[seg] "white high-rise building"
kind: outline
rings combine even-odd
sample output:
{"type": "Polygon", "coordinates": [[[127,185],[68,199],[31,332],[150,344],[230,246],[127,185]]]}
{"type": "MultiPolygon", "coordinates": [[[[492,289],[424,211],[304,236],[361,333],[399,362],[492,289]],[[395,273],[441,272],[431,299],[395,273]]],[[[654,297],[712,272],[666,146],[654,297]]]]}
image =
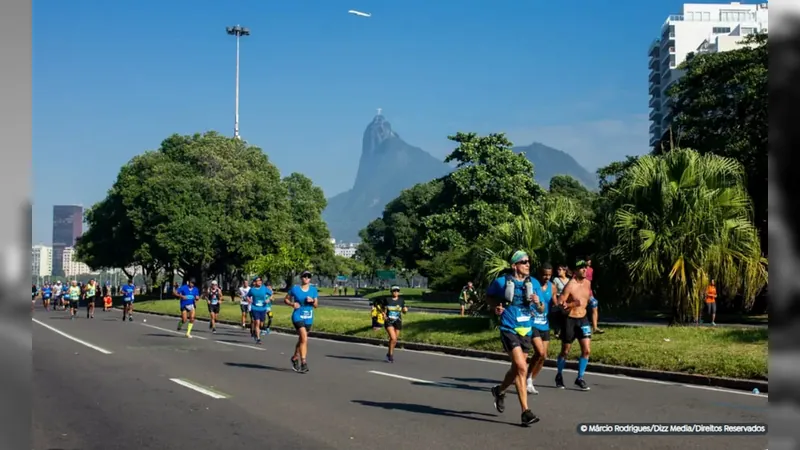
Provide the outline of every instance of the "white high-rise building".
{"type": "Polygon", "coordinates": [[[32,248],[32,275],[38,277],[48,277],[52,275],[53,261],[53,251],[52,247],[43,245],[34,245],[32,248]]]}
{"type": "Polygon", "coordinates": [[[340,256],[348,258],[353,258],[357,250],[358,244],[354,243],[341,243],[334,246],[334,254],[340,256]]]}
{"type": "Polygon", "coordinates": [[[89,266],[84,263],[80,262],[75,259],[75,252],[73,247],[67,247],[63,249],[62,260],[62,265],[64,272],[64,276],[69,277],[91,273],[89,266]]]}
{"type": "Polygon", "coordinates": [[[757,4],[742,4],[738,2],[725,4],[702,4],[688,3],[683,5],[682,15],[669,15],[661,28],[660,36],[652,42],[649,49],[649,71],[650,145],[654,147],[668,129],[672,119],[671,106],[666,94],[667,89],[682,76],[683,71],[676,69],[691,53],[714,52],[726,51],[741,47],[744,37],[751,34],[768,31],[768,10],[767,3],[757,4]]]}

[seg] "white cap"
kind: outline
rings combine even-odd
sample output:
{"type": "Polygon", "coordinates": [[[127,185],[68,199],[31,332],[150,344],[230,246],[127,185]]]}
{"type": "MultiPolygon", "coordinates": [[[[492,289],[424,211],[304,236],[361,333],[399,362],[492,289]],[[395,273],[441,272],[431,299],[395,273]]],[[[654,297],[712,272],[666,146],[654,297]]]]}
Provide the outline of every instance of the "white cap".
{"type": "Polygon", "coordinates": [[[214,280],[210,283],[213,285],[217,285],[219,283],[215,280],[214,280]]]}

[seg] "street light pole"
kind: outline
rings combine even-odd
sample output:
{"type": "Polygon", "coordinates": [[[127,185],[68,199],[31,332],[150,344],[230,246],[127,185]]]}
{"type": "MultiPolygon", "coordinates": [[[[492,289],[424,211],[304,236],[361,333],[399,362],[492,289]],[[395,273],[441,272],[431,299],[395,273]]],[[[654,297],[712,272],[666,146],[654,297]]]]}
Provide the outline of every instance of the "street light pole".
{"type": "Polygon", "coordinates": [[[226,31],[228,35],[236,36],[236,76],[235,99],[235,110],[234,133],[234,139],[240,139],[239,132],[239,72],[240,50],[240,37],[250,35],[250,29],[237,25],[233,27],[226,27],[226,31]]]}

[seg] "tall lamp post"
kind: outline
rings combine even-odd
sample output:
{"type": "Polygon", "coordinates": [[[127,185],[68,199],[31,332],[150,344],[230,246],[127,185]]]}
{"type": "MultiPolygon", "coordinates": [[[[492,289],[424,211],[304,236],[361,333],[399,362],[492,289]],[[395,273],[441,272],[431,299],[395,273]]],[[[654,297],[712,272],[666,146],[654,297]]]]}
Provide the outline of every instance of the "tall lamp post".
{"type": "Polygon", "coordinates": [[[226,31],[228,35],[236,36],[236,77],[235,100],[235,111],[234,134],[234,139],[240,139],[239,132],[239,81],[240,37],[250,35],[250,29],[237,25],[233,27],[226,27],[226,31]]]}

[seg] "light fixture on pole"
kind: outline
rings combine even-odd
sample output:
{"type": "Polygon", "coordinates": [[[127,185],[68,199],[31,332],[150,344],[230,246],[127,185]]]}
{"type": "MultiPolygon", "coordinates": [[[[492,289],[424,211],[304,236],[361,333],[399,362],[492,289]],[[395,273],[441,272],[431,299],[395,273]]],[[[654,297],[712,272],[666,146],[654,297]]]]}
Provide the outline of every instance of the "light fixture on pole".
{"type": "Polygon", "coordinates": [[[250,35],[250,29],[237,25],[232,27],[226,27],[226,31],[228,35],[236,36],[236,77],[235,100],[235,110],[234,133],[234,139],[240,139],[239,132],[239,83],[240,37],[250,35]]]}

